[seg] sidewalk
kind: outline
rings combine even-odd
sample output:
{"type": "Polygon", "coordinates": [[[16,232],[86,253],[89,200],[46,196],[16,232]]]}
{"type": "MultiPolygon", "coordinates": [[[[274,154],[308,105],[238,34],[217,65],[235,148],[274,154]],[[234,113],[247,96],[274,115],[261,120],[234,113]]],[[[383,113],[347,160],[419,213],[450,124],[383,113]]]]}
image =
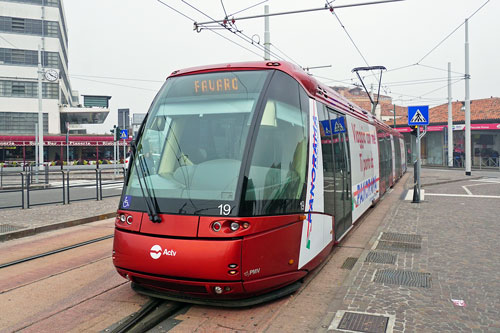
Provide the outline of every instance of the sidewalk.
{"type": "Polygon", "coordinates": [[[23,237],[33,235],[38,233],[62,228],[95,221],[113,217],[116,215],[120,197],[114,197],[110,198],[106,198],[100,201],[90,200],[80,201],[65,205],[57,204],[38,206],[28,209],[23,209],[17,208],[0,210],[0,242],[15,238],[23,237]]]}
{"type": "MultiPolygon", "coordinates": [[[[418,204],[403,200],[405,192],[397,184],[392,197],[382,199],[379,205],[390,202],[378,228],[369,241],[364,245],[350,274],[336,290],[321,321],[316,323],[316,332],[330,332],[500,332],[500,241],[500,173],[493,171],[473,171],[469,177],[461,170],[427,169],[423,167],[421,177],[426,193],[424,201],[418,204]],[[492,177],[484,182],[477,177],[492,177]]],[[[408,170],[411,174],[403,188],[411,189],[413,181],[413,170],[408,170]]]]}

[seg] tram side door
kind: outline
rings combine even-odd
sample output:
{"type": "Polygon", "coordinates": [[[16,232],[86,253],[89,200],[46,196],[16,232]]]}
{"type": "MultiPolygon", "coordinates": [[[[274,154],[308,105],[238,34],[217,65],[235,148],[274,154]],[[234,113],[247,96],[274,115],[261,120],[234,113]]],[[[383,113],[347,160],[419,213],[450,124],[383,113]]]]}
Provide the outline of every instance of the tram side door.
{"type": "Polygon", "coordinates": [[[334,183],[335,187],[334,198],[335,234],[336,240],[340,239],[351,226],[352,222],[352,201],[351,178],[351,174],[349,154],[349,147],[346,117],[343,115],[327,108],[332,130],[332,143],[334,163],[334,183]]]}

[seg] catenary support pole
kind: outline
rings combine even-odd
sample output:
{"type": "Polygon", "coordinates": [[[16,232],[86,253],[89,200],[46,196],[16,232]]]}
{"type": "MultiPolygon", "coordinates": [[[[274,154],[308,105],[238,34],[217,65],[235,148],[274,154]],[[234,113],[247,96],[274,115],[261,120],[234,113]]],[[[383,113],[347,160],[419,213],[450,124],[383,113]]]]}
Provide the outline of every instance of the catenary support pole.
{"type": "Polygon", "coordinates": [[[453,155],[454,151],[453,140],[453,131],[452,108],[452,97],[451,74],[451,64],[449,61],[448,66],[448,126],[447,131],[448,135],[448,167],[453,167],[453,160],[454,156],[453,155]]]}
{"type": "Polygon", "coordinates": [[[394,130],[396,127],[396,106],[394,103],[393,108],[393,119],[394,121],[393,120],[394,126],[394,130]]]}
{"type": "MultiPolygon", "coordinates": [[[[270,31],[269,16],[265,16],[265,22],[264,41],[264,60],[270,60],[270,31]]],[[[265,5],[265,15],[269,15],[269,5],[265,5]]]]}
{"type": "Polygon", "coordinates": [[[469,49],[468,26],[468,18],[465,21],[465,160],[466,164],[465,169],[465,174],[470,177],[471,173],[471,160],[472,156],[471,149],[471,124],[470,101],[470,83],[469,54],[469,49]]]}

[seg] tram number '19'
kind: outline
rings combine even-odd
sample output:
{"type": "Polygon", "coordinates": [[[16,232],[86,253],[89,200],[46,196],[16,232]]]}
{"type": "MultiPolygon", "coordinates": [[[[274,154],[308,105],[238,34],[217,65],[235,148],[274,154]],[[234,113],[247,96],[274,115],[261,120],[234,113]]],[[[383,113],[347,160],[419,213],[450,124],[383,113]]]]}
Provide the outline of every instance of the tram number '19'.
{"type": "Polygon", "coordinates": [[[218,207],[220,211],[220,215],[229,215],[231,211],[231,206],[228,204],[222,204],[218,206],[218,207]]]}

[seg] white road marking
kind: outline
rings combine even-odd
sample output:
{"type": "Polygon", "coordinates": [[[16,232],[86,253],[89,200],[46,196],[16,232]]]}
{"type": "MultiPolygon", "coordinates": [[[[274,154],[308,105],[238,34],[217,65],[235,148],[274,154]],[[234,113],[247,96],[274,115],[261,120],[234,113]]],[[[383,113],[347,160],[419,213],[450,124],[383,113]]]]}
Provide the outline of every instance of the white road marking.
{"type": "Polygon", "coordinates": [[[478,195],[460,194],[445,194],[431,193],[427,193],[427,196],[436,196],[451,197],[455,197],[474,198],[493,198],[500,199],[500,196],[484,195],[478,195]]]}
{"type": "Polygon", "coordinates": [[[468,195],[473,195],[471,191],[465,186],[463,186],[461,187],[465,190],[468,195]]]}
{"type": "Polygon", "coordinates": [[[500,178],[490,178],[486,179],[482,179],[474,180],[470,180],[471,182],[475,182],[492,183],[496,183],[500,184],[500,178]]]}
{"type": "MultiPolygon", "coordinates": [[[[407,195],[405,197],[405,201],[412,201],[413,199],[413,194],[414,190],[412,189],[410,190],[408,190],[407,195]]],[[[423,201],[425,197],[425,190],[421,189],[420,194],[420,201],[423,201]]]]}

